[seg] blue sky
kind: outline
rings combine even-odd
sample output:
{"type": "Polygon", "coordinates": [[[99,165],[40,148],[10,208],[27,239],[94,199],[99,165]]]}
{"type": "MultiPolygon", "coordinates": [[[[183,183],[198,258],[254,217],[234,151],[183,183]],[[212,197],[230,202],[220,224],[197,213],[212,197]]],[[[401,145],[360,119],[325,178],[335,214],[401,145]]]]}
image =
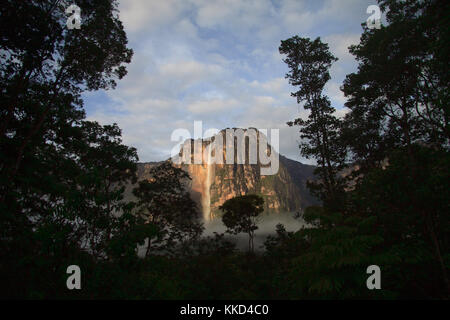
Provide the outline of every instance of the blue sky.
{"type": "Polygon", "coordinates": [[[376,0],[287,0],[283,1],[257,0],[122,0],[119,7],[120,13],[134,56],[128,68],[128,75],[119,82],[115,90],[93,92],[84,95],[88,119],[105,124],[116,122],[122,129],[124,143],[136,147],[141,161],[158,161],[168,158],[171,150],[177,143],[170,140],[171,133],[177,128],[184,128],[193,133],[194,121],[203,121],[203,128],[252,127],[267,129],[280,128],[280,153],[292,159],[312,163],[300,157],[298,147],[298,128],[289,128],[285,123],[297,117],[307,117],[306,113],[290,94],[294,89],[284,77],[287,69],[278,50],[281,41],[295,35],[313,38],[320,36],[323,41],[328,43],[332,52],[339,59],[330,70],[332,78],[325,88],[339,116],[345,114],[346,110],[343,106],[345,99],[339,89],[346,74],[356,70],[356,62],[348,52],[349,45],[358,43],[362,31],[361,24],[370,16],[365,12],[369,5],[376,4],[376,0]]]}

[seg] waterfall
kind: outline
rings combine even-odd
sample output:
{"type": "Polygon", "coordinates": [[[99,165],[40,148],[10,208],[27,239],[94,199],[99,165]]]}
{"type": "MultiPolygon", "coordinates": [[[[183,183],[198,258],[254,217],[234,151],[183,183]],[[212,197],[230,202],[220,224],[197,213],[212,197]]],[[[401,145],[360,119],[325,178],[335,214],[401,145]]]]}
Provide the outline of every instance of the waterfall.
{"type": "Polygon", "coordinates": [[[209,144],[209,145],[205,147],[206,155],[206,178],[204,184],[204,190],[202,200],[202,208],[204,221],[207,222],[211,220],[210,193],[210,188],[212,181],[211,182],[212,176],[211,172],[212,170],[213,164],[211,164],[211,145],[213,144],[209,144]]]}

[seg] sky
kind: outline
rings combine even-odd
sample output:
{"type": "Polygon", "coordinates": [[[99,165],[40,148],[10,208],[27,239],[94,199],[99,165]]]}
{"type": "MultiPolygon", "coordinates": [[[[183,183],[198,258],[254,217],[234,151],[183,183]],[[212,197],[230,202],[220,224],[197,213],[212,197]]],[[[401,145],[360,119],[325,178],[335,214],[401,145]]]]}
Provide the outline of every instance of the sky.
{"type": "Polygon", "coordinates": [[[284,77],[288,70],[278,50],[281,41],[296,35],[313,39],[317,37],[329,44],[330,50],[339,60],[330,69],[331,79],[324,88],[339,116],[346,114],[345,97],[339,89],[347,74],[356,71],[357,65],[347,46],[358,43],[362,30],[361,24],[371,15],[366,12],[368,6],[376,4],[376,0],[145,0],[120,0],[119,16],[122,21],[129,40],[129,45],[134,51],[132,62],[127,66],[128,74],[118,84],[115,90],[90,92],[83,95],[88,119],[104,124],[116,123],[122,128],[123,143],[137,148],[140,162],[167,160],[172,149],[180,141],[171,141],[171,133],[181,127],[193,133],[194,121],[202,121],[203,129],[235,127],[243,128],[254,127],[261,129],[280,129],[280,153],[292,159],[306,163],[314,162],[300,156],[298,127],[288,127],[286,122],[299,117],[306,118],[307,113],[290,94],[295,90],[284,77]]]}

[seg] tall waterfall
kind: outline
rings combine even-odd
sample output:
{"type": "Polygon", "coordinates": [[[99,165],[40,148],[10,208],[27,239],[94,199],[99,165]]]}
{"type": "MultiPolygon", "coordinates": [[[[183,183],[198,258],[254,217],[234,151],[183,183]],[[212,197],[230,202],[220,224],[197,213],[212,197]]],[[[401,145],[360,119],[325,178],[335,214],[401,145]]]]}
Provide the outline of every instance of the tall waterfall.
{"type": "Polygon", "coordinates": [[[211,220],[211,216],[210,189],[212,182],[213,175],[212,172],[213,168],[213,164],[211,162],[211,149],[212,144],[210,144],[205,147],[206,155],[206,176],[204,184],[204,190],[202,200],[202,208],[204,221],[206,222],[211,220]]]}

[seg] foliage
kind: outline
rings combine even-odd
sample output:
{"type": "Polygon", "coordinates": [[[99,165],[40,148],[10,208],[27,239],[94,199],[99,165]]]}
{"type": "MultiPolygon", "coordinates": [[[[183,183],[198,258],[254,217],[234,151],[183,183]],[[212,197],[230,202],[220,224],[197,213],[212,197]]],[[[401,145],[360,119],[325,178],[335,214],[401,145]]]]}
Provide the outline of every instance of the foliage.
{"type": "Polygon", "coordinates": [[[264,200],[261,196],[249,194],[250,195],[238,196],[228,200],[218,208],[223,211],[222,220],[227,229],[227,232],[235,234],[243,232],[247,233],[249,236],[249,253],[254,251],[253,239],[254,237],[254,231],[258,229],[257,224],[257,218],[263,211],[264,200]]]}
{"type": "MultiPolygon", "coordinates": [[[[264,252],[250,255],[238,251],[225,234],[199,238],[202,228],[195,205],[185,188],[190,179],[186,172],[167,161],[151,168],[149,180],[139,182],[134,191],[137,201],[124,201],[124,190],[136,183],[137,151],[123,144],[118,126],[86,121],[81,96],[82,91],[113,88],[116,80],[124,76],[132,54],[117,13],[116,0],[77,0],[83,12],[82,30],[67,30],[65,26],[67,1],[8,1],[0,6],[0,87],[2,93],[0,97],[0,278],[2,298],[117,299],[379,299],[406,298],[449,299],[450,242],[449,195],[450,167],[448,118],[448,3],[440,0],[379,0],[380,6],[386,13],[388,24],[379,30],[364,28],[360,43],[349,50],[359,62],[358,71],[347,76],[342,88],[347,97],[349,111],[343,120],[337,119],[323,89],[330,77],[328,70],[335,59],[319,38],[312,40],[295,36],[281,42],[280,51],[289,67],[288,80],[299,90],[291,94],[310,112],[307,120],[297,119],[289,124],[300,126],[302,155],[317,159],[319,183],[309,185],[323,200],[322,204],[307,208],[302,217],[307,224],[299,230],[290,233],[281,225],[266,239],[264,252]],[[83,290],[66,290],[66,267],[74,264],[81,267],[83,290]],[[382,290],[368,290],[366,268],[374,264],[381,267],[382,290]],[[148,246],[145,257],[137,258],[137,245],[148,246]]],[[[246,232],[249,236],[249,250],[253,252],[253,238],[264,201],[259,195],[244,195],[226,201],[221,207],[224,223],[232,234],[246,232]]]]}
{"type": "Polygon", "coordinates": [[[191,178],[183,169],[175,167],[170,161],[166,161],[161,164],[155,166],[150,169],[149,179],[140,181],[138,187],[132,191],[137,198],[135,213],[138,217],[139,223],[153,225],[157,232],[152,236],[148,236],[146,254],[148,256],[151,250],[163,250],[170,251],[175,243],[185,241],[199,236],[203,230],[195,202],[191,198],[186,186],[186,182],[191,178]]]}
{"type": "Polygon", "coordinates": [[[287,55],[283,61],[289,66],[289,71],[286,75],[290,84],[299,88],[299,90],[290,94],[297,99],[297,103],[303,103],[304,109],[310,111],[307,121],[299,118],[287,124],[300,126],[300,130],[302,141],[300,145],[301,154],[307,158],[315,158],[318,166],[315,172],[321,180],[314,182],[310,182],[311,191],[329,205],[339,206],[342,181],[336,174],[343,168],[345,157],[345,150],[337,141],[341,121],[332,114],[336,111],[330,104],[330,100],[322,92],[326,82],[330,79],[329,70],[333,62],[338,60],[328,51],[328,45],[324,43],[318,38],[313,40],[296,36],[280,42],[279,53],[287,55]]]}

